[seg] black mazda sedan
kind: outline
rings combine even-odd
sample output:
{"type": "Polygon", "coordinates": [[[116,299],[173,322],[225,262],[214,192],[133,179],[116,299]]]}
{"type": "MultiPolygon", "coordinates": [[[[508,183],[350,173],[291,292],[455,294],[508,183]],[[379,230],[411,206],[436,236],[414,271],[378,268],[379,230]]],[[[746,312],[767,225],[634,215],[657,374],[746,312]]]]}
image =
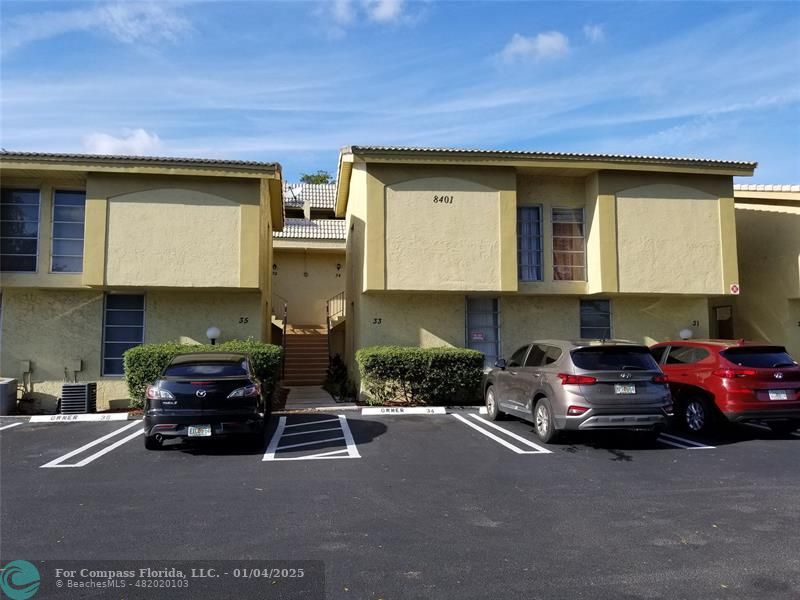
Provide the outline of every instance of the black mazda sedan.
{"type": "Polygon", "coordinates": [[[247,355],[236,353],[187,353],[173,358],[153,385],[147,387],[144,422],[145,447],[150,450],[160,449],[164,440],[176,438],[194,438],[243,437],[254,446],[262,443],[271,407],[262,390],[261,382],[256,378],[247,355]]]}

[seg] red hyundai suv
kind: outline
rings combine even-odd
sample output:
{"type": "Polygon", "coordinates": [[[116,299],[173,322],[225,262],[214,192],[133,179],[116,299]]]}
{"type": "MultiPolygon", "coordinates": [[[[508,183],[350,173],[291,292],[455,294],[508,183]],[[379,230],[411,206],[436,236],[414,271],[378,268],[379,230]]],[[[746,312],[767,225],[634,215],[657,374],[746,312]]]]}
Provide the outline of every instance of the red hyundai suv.
{"type": "Polygon", "coordinates": [[[676,418],[691,432],[706,432],[716,425],[731,422],[764,421],[775,433],[786,434],[800,426],[800,367],[786,351],[784,347],[759,343],[729,340],[699,340],[695,341],[667,341],[651,346],[651,352],[668,378],[674,401],[676,418]]]}

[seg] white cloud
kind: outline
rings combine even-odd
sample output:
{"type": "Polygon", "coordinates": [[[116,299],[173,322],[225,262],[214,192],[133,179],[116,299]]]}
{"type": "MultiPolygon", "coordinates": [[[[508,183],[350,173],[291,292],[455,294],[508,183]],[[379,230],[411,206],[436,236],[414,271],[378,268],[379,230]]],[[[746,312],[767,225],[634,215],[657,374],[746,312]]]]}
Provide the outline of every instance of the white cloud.
{"type": "Polygon", "coordinates": [[[109,36],[122,43],[150,45],[162,42],[175,42],[192,29],[189,21],[175,10],[173,4],[149,2],[116,2],[98,5],[92,4],[87,8],[24,14],[7,20],[3,33],[2,49],[5,53],[38,41],[42,41],[66,34],[77,32],[98,32],[109,36]]]}
{"type": "Polygon", "coordinates": [[[132,130],[124,130],[123,136],[117,137],[104,133],[95,132],[83,138],[83,145],[86,151],[91,154],[138,155],[152,155],[157,153],[162,146],[161,140],[157,134],[148,132],[143,129],[139,128],[132,130]]]}
{"type": "Polygon", "coordinates": [[[605,31],[603,26],[598,24],[587,24],[583,26],[583,31],[584,35],[590,42],[595,43],[599,42],[604,41],[605,37],[605,31]]]}
{"type": "Polygon", "coordinates": [[[401,18],[404,8],[404,0],[365,0],[364,5],[364,9],[370,19],[374,21],[385,23],[396,22],[401,18]]]}
{"type": "Polygon", "coordinates": [[[328,23],[328,34],[334,38],[340,38],[346,33],[346,29],[367,22],[372,22],[382,24],[410,23],[416,20],[407,14],[405,0],[329,0],[318,6],[315,12],[317,16],[328,23]]]}
{"type": "Polygon", "coordinates": [[[355,20],[356,12],[355,6],[353,0],[333,0],[330,5],[330,10],[331,16],[336,23],[340,25],[349,25],[355,20]]]}
{"type": "Polygon", "coordinates": [[[569,51],[569,40],[565,35],[557,31],[542,32],[532,37],[515,34],[499,54],[502,61],[508,63],[519,61],[539,61],[559,58],[565,56],[569,51]]]}

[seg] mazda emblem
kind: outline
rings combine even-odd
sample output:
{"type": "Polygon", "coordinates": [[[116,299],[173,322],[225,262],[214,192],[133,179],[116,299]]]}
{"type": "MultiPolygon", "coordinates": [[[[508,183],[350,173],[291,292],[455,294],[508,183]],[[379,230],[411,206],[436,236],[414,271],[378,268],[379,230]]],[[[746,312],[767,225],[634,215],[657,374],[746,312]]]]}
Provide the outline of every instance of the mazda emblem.
{"type": "Polygon", "coordinates": [[[783,379],[783,373],[781,372],[775,372],[774,374],[774,378],[777,379],[783,379]]]}
{"type": "Polygon", "coordinates": [[[201,389],[196,391],[196,395],[198,398],[202,398],[206,397],[207,393],[205,390],[201,389]]]}

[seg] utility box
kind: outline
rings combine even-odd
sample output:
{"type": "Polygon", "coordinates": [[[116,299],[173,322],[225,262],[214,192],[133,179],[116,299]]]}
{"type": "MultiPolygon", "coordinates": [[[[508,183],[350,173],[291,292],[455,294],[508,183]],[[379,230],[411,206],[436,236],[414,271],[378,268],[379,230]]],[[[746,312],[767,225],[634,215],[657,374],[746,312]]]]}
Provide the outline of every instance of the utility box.
{"type": "Polygon", "coordinates": [[[17,413],[17,380],[9,378],[0,378],[0,416],[13,415],[17,413]]]}
{"type": "Polygon", "coordinates": [[[79,414],[92,413],[96,412],[96,382],[90,383],[63,383],[60,405],[60,414],[79,414]]]}

